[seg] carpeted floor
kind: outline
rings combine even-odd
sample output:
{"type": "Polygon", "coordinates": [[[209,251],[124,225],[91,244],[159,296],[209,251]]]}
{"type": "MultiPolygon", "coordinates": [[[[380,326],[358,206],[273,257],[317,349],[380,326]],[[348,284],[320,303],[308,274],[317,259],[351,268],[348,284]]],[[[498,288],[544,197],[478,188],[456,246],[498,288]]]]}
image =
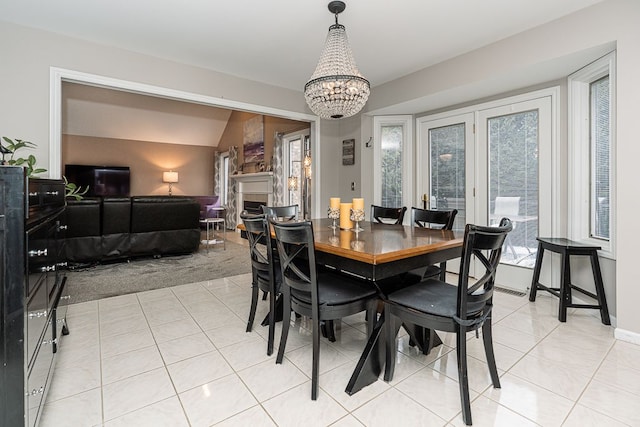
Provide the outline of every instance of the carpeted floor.
{"type": "Polygon", "coordinates": [[[199,282],[251,272],[248,246],[227,241],[225,250],[219,245],[213,246],[207,251],[205,247],[201,247],[199,251],[193,254],[158,258],[143,258],[125,262],[92,266],[87,268],[74,270],[67,273],[66,295],[70,295],[70,303],[76,303],[125,294],[177,285],[199,282]]]}

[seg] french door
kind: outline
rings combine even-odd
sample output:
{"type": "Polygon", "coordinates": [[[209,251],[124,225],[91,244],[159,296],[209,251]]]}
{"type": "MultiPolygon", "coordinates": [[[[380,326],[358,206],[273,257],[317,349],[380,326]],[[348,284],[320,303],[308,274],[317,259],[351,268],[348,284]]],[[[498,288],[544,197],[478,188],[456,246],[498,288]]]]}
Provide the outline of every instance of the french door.
{"type": "MultiPolygon", "coordinates": [[[[496,281],[502,286],[523,291],[530,285],[537,249],[536,236],[551,235],[552,177],[551,159],[552,135],[552,99],[550,95],[511,100],[477,106],[455,116],[418,118],[418,193],[431,209],[457,209],[458,213],[454,229],[462,232],[465,224],[496,225],[502,217],[511,218],[514,227],[505,244],[496,281]]],[[[450,271],[457,272],[458,264],[448,263],[450,271]]],[[[482,267],[477,264],[476,271],[480,272],[482,267]]]]}
{"type": "MultiPolygon", "coordinates": [[[[420,203],[415,206],[430,209],[450,210],[455,208],[458,212],[455,219],[453,229],[460,233],[464,232],[465,224],[476,222],[473,203],[474,179],[474,162],[475,150],[473,134],[474,126],[474,117],[473,112],[449,117],[419,122],[418,129],[419,134],[418,139],[417,154],[418,162],[417,171],[418,189],[423,189],[419,194],[420,203]]],[[[454,260],[447,263],[448,270],[457,273],[459,269],[459,260],[454,260]]]]}

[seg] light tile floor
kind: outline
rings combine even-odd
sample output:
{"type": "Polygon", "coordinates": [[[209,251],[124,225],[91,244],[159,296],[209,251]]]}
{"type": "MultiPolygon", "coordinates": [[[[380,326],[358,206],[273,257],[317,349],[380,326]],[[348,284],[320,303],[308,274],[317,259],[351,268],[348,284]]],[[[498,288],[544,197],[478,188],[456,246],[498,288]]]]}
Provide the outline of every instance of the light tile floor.
{"type": "MultiPolygon", "coordinates": [[[[277,426],[464,426],[461,418],[453,335],[441,334],[445,344],[426,357],[408,345],[408,336],[400,336],[394,381],[387,383],[381,379],[350,397],[343,391],[366,339],[363,316],[352,316],[337,325],[335,344],[323,339],[320,355],[320,390],[317,402],[310,399],[311,340],[307,321],[299,319],[289,335],[284,363],[276,366],[274,356],[266,356],[266,330],[257,320],[251,333],[244,332],[250,299],[250,274],[70,305],[67,318],[71,334],[64,337],[40,426],[277,426]]],[[[572,310],[566,323],[556,321],[558,299],[541,293],[534,304],[524,297],[495,293],[494,342],[502,389],[492,389],[481,340],[469,333],[469,372],[474,426],[640,426],[640,347],[613,339],[613,329],[602,325],[593,311],[572,310]]],[[[261,300],[256,318],[261,320],[267,311],[267,302],[261,300]]],[[[276,350],[280,328],[279,324],[276,333],[276,350]]]]}

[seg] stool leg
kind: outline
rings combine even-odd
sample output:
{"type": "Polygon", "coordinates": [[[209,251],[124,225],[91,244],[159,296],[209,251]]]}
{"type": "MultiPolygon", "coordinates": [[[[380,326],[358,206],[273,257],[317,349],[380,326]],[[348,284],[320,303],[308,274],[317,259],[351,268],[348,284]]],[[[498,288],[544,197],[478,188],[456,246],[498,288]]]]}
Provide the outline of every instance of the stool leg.
{"type": "Polygon", "coordinates": [[[533,275],[530,291],[529,300],[530,301],[535,303],[541,269],[543,257],[544,249],[540,242],[538,245],[538,250],[533,275]]]}
{"type": "Polygon", "coordinates": [[[206,243],[207,253],[209,252],[210,234],[210,225],[211,225],[210,221],[207,221],[206,224],[206,239],[207,239],[206,243]]]}
{"type": "Polygon", "coordinates": [[[567,304],[571,304],[572,299],[571,294],[571,284],[570,263],[570,259],[569,255],[564,251],[561,256],[562,270],[561,276],[560,291],[559,293],[560,297],[559,312],[558,319],[562,322],[566,322],[567,304]]]}
{"type": "Polygon", "coordinates": [[[600,307],[600,311],[602,323],[606,325],[610,325],[610,319],[605,295],[600,267],[597,252],[594,251],[590,256],[592,269],[594,277],[597,298],[600,307]]]}

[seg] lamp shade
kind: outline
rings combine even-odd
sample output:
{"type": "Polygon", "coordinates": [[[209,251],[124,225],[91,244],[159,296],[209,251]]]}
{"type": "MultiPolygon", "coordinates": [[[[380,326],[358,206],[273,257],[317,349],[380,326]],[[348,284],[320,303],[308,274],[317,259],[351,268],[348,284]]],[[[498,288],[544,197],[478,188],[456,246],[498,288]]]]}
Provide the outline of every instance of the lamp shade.
{"type": "Polygon", "coordinates": [[[163,172],[163,182],[168,183],[177,183],[178,181],[178,172],[168,171],[167,172],[163,172]]]}

